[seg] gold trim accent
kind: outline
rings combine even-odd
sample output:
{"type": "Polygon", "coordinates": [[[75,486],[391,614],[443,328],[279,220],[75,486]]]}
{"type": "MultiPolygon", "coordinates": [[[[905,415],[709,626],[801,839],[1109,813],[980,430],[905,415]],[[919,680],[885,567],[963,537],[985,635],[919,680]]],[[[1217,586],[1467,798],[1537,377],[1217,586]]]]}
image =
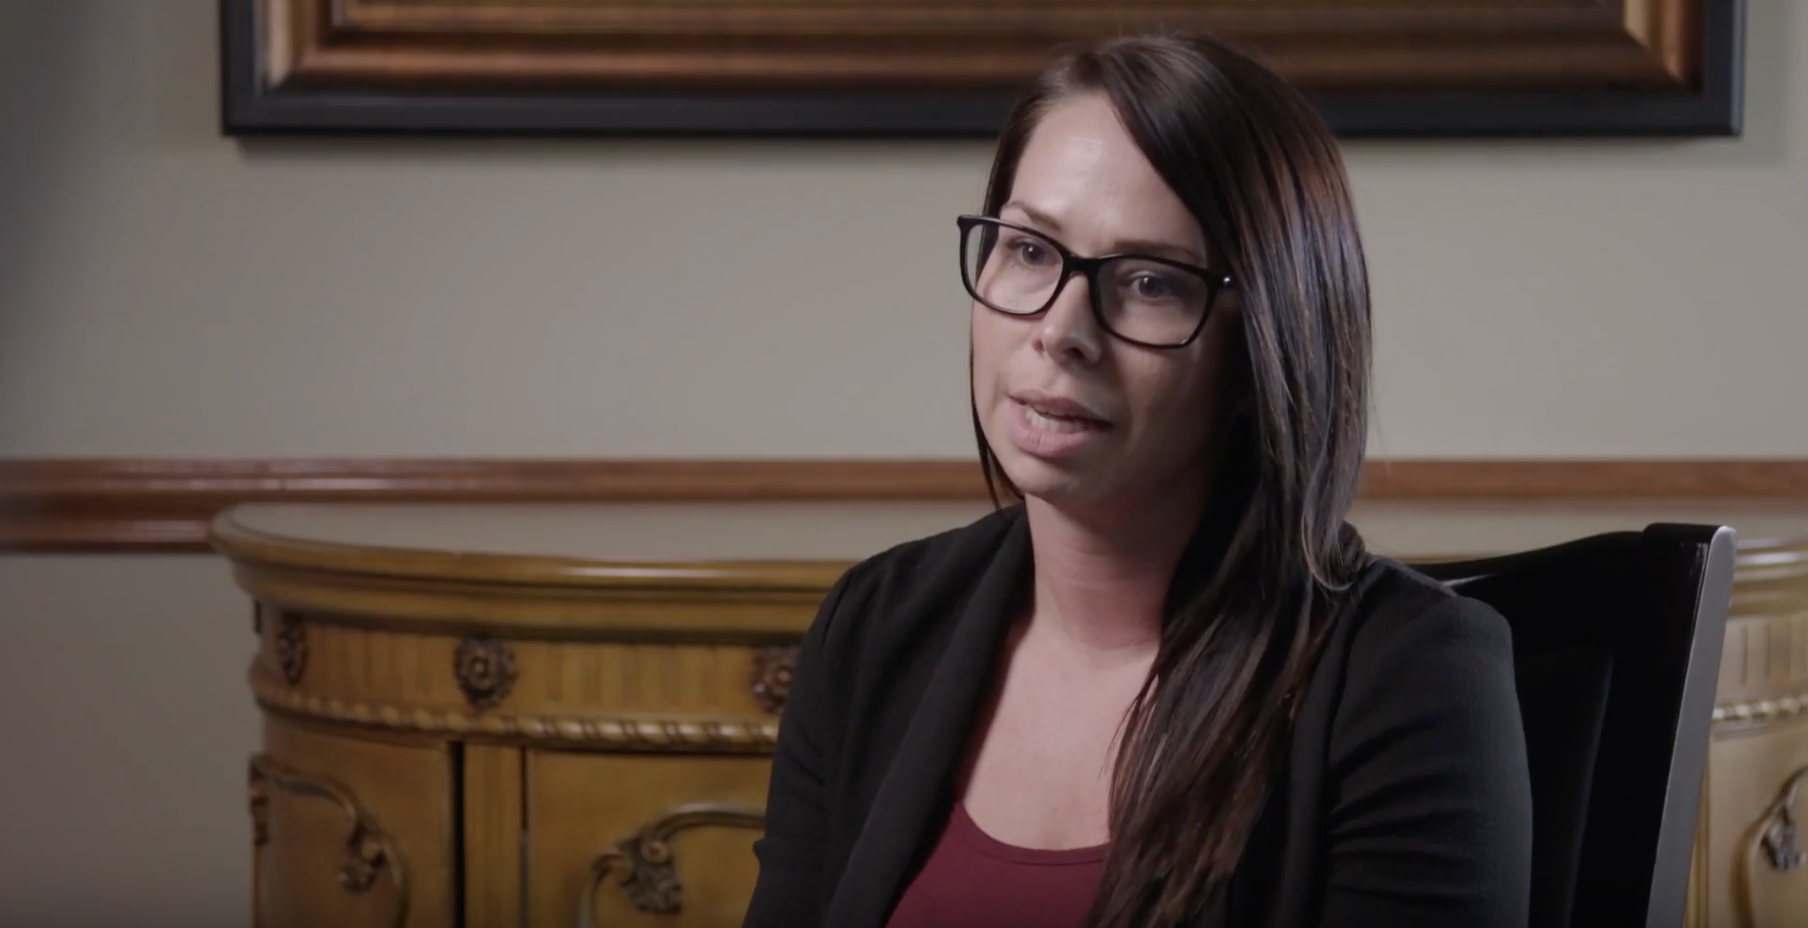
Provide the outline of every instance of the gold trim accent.
{"type": "Polygon", "coordinates": [[[384,832],[348,789],[330,778],[305,774],[284,765],[264,753],[250,758],[248,772],[256,846],[268,843],[267,814],[270,785],[301,797],[325,799],[339,806],[351,823],[345,846],[346,859],[337,876],[339,884],[351,893],[364,893],[373,886],[380,872],[387,871],[397,892],[397,908],[392,924],[398,928],[406,924],[409,907],[408,885],[404,860],[393,838],[384,832]]]}
{"type": "Polygon", "coordinates": [[[682,911],[682,887],[677,878],[671,839],[681,831],[702,827],[732,827],[758,830],[764,827],[764,810],[759,808],[711,803],[696,803],[682,806],[644,826],[634,835],[621,841],[593,861],[581,900],[578,918],[580,928],[597,928],[595,913],[598,891],[609,875],[619,869],[621,884],[637,909],[656,915],[675,915],[682,911]]]}
{"type": "Polygon", "coordinates": [[[404,731],[516,738],[628,750],[692,751],[706,753],[770,753],[777,740],[778,722],[764,719],[686,719],[651,716],[557,716],[489,713],[474,715],[457,711],[348,701],[298,692],[270,685],[266,677],[253,671],[249,682],[259,706],[272,711],[344,724],[404,731]]]}

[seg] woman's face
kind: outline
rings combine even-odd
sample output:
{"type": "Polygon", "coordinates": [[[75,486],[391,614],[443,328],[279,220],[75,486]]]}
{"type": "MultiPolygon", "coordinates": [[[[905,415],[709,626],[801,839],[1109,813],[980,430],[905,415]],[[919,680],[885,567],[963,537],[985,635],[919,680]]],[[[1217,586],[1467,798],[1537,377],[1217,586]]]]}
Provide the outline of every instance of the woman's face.
{"type": "MultiPolygon", "coordinates": [[[[1242,358],[1233,294],[1220,294],[1201,335],[1184,348],[1149,348],[1125,342],[1102,330],[1093,314],[1085,278],[1075,274],[1046,313],[1012,317],[975,302],[972,309],[974,399],[984,434],[1005,474],[1024,494],[1053,504],[1087,508],[1191,503],[1201,498],[1213,462],[1209,453],[1233,381],[1228,373],[1242,358]]],[[[1047,112],[1027,142],[1000,218],[1035,229],[1082,257],[1127,252],[1151,253],[1218,270],[1223,262],[1208,252],[1200,226],[1135,145],[1102,95],[1073,96],[1047,112]]]]}

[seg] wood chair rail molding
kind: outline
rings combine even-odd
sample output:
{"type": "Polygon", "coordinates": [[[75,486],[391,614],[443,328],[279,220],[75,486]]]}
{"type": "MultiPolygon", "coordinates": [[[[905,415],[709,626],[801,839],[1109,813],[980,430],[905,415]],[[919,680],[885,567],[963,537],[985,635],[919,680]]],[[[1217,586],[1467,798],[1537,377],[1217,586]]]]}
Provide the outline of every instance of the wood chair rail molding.
{"type": "MultiPolygon", "coordinates": [[[[243,502],[389,502],[534,503],[559,502],[982,501],[986,491],[977,467],[971,460],[825,460],[179,459],[0,459],[0,552],[207,551],[209,524],[221,511],[243,502]]],[[[1707,500],[1808,501],[1808,460],[1417,460],[1371,460],[1365,469],[1362,499],[1370,501],[1483,501],[1568,502],[1630,500],[1707,500]]]]}

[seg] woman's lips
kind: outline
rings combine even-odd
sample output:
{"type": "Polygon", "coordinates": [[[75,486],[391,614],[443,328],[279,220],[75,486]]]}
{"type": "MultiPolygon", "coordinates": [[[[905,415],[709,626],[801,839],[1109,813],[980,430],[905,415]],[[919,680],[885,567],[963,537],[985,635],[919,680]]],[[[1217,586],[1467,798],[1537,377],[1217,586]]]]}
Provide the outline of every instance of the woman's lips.
{"type": "Polygon", "coordinates": [[[1057,411],[1083,408],[1074,403],[1063,406],[1042,401],[1030,402],[1013,397],[1010,407],[1011,415],[1010,432],[1013,444],[1020,450],[1034,457],[1054,459],[1075,455],[1099,441],[1111,428],[1110,422],[1084,414],[1072,415],[1057,411]]]}
{"type": "Polygon", "coordinates": [[[1089,406],[1071,399],[1035,392],[1022,392],[1009,394],[1011,400],[1048,418],[1086,421],[1103,426],[1109,426],[1109,419],[1089,406]]]}

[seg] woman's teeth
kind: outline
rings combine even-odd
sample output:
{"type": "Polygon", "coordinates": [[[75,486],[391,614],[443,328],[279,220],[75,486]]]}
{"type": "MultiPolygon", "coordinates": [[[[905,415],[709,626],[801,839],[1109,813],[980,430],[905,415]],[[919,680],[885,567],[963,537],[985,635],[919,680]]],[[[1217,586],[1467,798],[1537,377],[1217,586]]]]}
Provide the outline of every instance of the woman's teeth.
{"type": "Polygon", "coordinates": [[[1030,425],[1041,430],[1060,433],[1072,433],[1090,430],[1097,427],[1097,423],[1084,419],[1068,418],[1046,415],[1029,406],[1024,406],[1025,416],[1030,425]]]}

